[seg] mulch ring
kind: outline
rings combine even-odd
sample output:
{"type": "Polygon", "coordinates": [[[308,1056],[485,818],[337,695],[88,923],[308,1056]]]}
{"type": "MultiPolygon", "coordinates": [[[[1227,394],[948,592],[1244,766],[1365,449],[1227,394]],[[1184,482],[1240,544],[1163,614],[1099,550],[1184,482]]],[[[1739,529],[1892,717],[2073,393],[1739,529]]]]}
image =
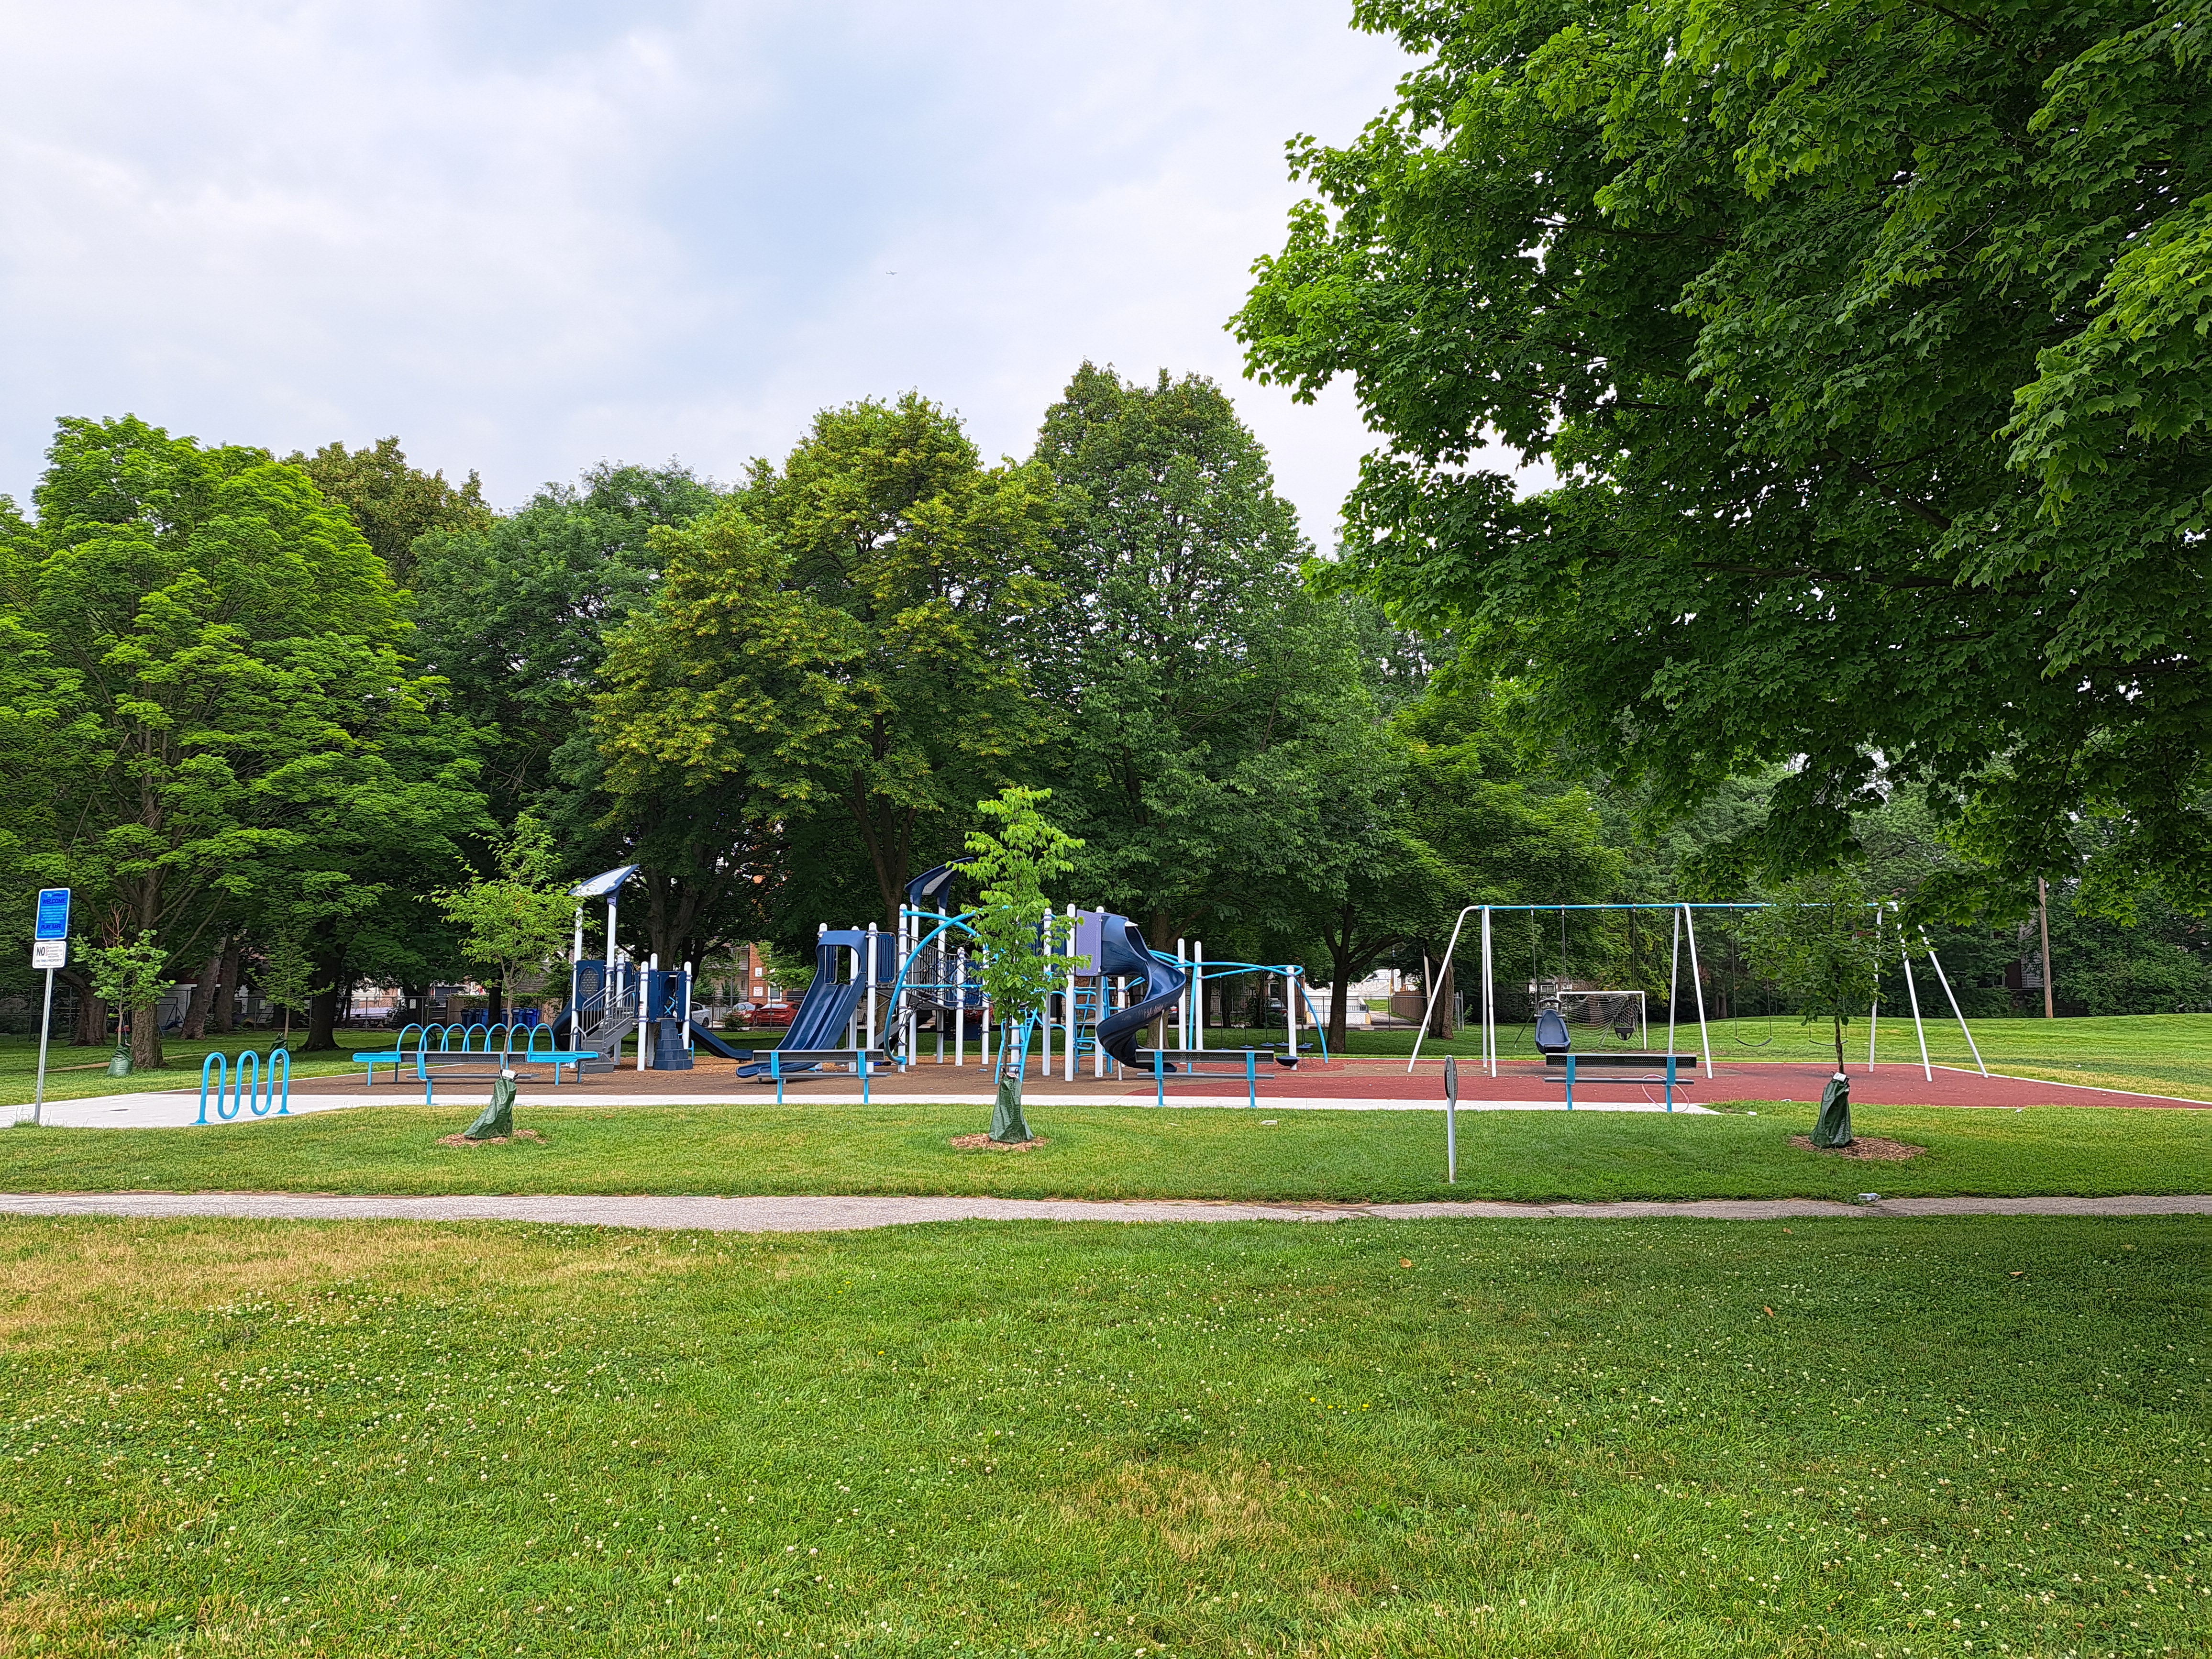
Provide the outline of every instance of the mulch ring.
{"type": "Polygon", "coordinates": [[[1856,1137],[1847,1146],[1826,1148],[1818,1147],[1807,1134],[1790,1136],[1790,1145],[1802,1149],[1836,1157],[1869,1161],[1904,1162],[1923,1153],[1925,1147],[1879,1137],[1856,1137]]]}
{"type": "Polygon", "coordinates": [[[465,1134],[458,1133],[439,1138],[437,1145],[471,1148],[500,1146],[523,1141],[545,1145],[545,1137],[535,1129],[523,1128],[516,1131],[512,1136],[487,1138],[472,1141],[465,1134]]]}
{"type": "Polygon", "coordinates": [[[1000,1152],[1027,1152],[1048,1145],[1048,1138],[1037,1137],[1018,1143],[1001,1143],[992,1140],[988,1133],[977,1133],[952,1138],[949,1143],[954,1149],[965,1151],[980,1150],[1000,1152]]]}

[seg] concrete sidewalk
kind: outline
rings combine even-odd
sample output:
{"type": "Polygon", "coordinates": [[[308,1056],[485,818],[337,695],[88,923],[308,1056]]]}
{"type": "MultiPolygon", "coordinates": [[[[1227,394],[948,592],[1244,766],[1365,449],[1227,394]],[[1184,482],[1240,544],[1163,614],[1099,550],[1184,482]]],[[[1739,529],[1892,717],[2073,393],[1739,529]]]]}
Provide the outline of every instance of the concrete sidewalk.
{"type": "Polygon", "coordinates": [[[517,1221],[545,1224],[745,1232],[801,1232],[857,1230],[954,1220],[1170,1222],[1251,1221],[1335,1221],[1355,1218],[1504,1220],[1686,1219],[1759,1221],[1968,1216],[2130,1217],[2212,1214],[2212,1195],[1899,1199],[1858,1204],[1816,1200],[1721,1200],[1538,1205],[1476,1201],[1359,1204],[1241,1202],[1185,1200],[1032,1200],[952,1196],[356,1196],[327,1194],[120,1193],[117,1194],[0,1194],[0,1213],[33,1216],[195,1217],[315,1220],[517,1221]]]}

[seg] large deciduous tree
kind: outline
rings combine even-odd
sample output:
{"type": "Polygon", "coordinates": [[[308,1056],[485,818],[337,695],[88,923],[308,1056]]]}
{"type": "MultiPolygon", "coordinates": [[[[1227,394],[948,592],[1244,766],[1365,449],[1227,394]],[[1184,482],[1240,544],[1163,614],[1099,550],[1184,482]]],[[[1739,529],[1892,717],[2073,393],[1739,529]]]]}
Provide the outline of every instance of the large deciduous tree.
{"type": "Polygon", "coordinates": [[[817,767],[855,831],[876,884],[885,926],[894,925],[908,878],[965,829],[975,801],[1009,778],[1054,724],[1032,694],[1036,614],[1054,592],[1046,577],[1053,510],[1050,481],[1039,469],[1007,461],[988,467],[955,416],[911,392],[889,403],[867,400],[821,412],[779,472],[757,465],[740,498],[790,554],[795,580],[854,623],[862,650],[851,666],[854,691],[871,705],[842,745],[823,752],[817,767]]]}
{"type": "MultiPolygon", "coordinates": [[[[1790,765],[1747,849],[1771,873],[1820,866],[1849,853],[1853,818],[1899,784],[1926,787],[2000,904],[2070,866],[2069,817],[2108,818],[2091,879],[2212,904],[2211,579],[2205,540],[2211,465],[2212,95],[2205,8],[2139,0],[1960,9],[1859,0],[1814,10],[1771,1],[1364,0],[1357,20],[1421,56],[1398,104],[1346,148],[1297,141],[1293,165],[1314,188],[1237,320],[1253,371],[1308,397],[1342,374],[1382,437],[1350,502],[1346,574],[1418,625],[1455,625],[1476,662],[1525,680],[1534,713],[1668,814],[1687,811],[1741,769],[1790,765]],[[1557,469],[1557,487],[1525,499],[1478,453],[1488,441],[1557,469]]],[[[1930,900],[1962,907],[1978,884],[1963,870],[1930,884],[1930,900]]]]}
{"type": "MultiPolygon", "coordinates": [[[[21,802],[1,848],[9,884],[71,885],[87,933],[103,945],[150,935],[188,972],[281,887],[289,902],[353,911],[394,868],[416,879],[453,863],[453,831],[478,807],[467,733],[441,717],[434,686],[410,676],[404,654],[410,630],[390,574],[351,522],[301,471],[252,448],[208,447],[126,418],[62,421],[35,496],[37,524],[12,523],[0,553],[0,769],[21,802]],[[348,861],[367,842],[383,849],[380,872],[348,861]]],[[[135,1060],[161,1065],[158,1025],[131,1009],[135,1060]]]]}
{"type": "Polygon", "coordinates": [[[1315,884],[1334,883],[1350,866],[1331,804],[1374,796],[1383,738],[1359,660],[1361,633],[1352,605],[1316,597],[1299,580],[1310,548],[1274,485],[1265,453],[1218,386],[1199,375],[1141,385],[1086,362],[1046,416],[1035,453],[1060,488],[1057,601],[1039,635],[1036,670],[1041,689],[1067,715],[1048,763],[1058,804],[1086,842],[1075,880],[1087,896],[1141,919],[1155,944],[1204,928],[1207,937],[1282,931],[1315,884]]]}
{"type": "Polygon", "coordinates": [[[373,447],[350,451],[336,441],[310,454],[296,452],[286,459],[312,477],[326,497],[343,506],[398,584],[410,585],[415,574],[415,543],[432,532],[486,529],[495,517],[483,501],[479,480],[473,471],[459,487],[449,484],[441,471],[425,473],[410,465],[396,435],[379,440],[373,447]]]}

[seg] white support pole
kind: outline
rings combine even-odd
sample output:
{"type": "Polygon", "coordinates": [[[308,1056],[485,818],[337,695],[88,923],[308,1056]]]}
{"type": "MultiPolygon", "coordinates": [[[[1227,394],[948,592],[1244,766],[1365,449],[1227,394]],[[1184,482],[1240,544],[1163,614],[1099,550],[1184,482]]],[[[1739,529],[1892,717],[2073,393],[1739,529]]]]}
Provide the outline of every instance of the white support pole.
{"type": "Polygon", "coordinates": [[[682,1030],[684,1047],[688,1053],[694,1049],[691,1023],[692,990],[695,964],[688,960],[684,966],[684,981],[682,1010],[682,1030]]]}
{"type": "MultiPolygon", "coordinates": [[[[1112,981],[1112,1000],[1114,1012],[1127,1009],[1127,976],[1116,976],[1112,981]]],[[[1117,1062],[1116,1076],[1120,1074],[1117,1062]]]]}
{"type": "Polygon", "coordinates": [[[1986,1078],[1989,1074],[1968,1024],[1959,1005],[1936,951],[1923,928],[1920,929],[1922,939],[1954,1016],[1960,1025],[1981,1074],[1986,1078]]]}
{"type": "Polygon", "coordinates": [[[1076,908],[1071,902],[1066,908],[1067,927],[1064,952],[1067,959],[1067,972],[1065,982],[1065,1034],[1064,1081],[1072,1082],[1075,1079],[1079,1044],[1078,975],[1076,965],[1078,933],[1076,908]]]}
{"type": "Polygon", "coordinates": [[[1494,948],[1492,908],[1485,905],[1481,913],[1480,936],[1483,983],[1481,1057],[1478,1063],[1486,1065],[1489,1076],[1497,1077],[1497,1064],[1494,948]]]}
{"type": "Polygon", "coordinates": [[[1288,1056],[1294,1066],[1299,1059],[1298,1027],[1299,969],[1294,964],[1285,968],[1288,1056]]]}
{"type": "Polygon", "coordinates": [[[877,970],[878,957],[878,927],[872,921],[866,930],[865,946],[863,1004],[865,1008],[863,1030],[864,1042],[860,1046],[872,1053],[876,1048],[877,1018],[877,970]]]}
{"type": "Polygon", "coordinates": [[[979,1010],[979,1064],[988,1068],[992,1063],[990,1042],[993,1010],[987,997],[981,1004],[979,1010]]]}
{"type": "MultiPolygon", "coordinates": [[[[1911,963],[1909,944],[1905,939],[1900,919],[1900,954],[1923,1064],[1924,1081],[1932,1082],[1932,1069],[1911,963]]],[[[1893,914],[1897,908],[1893,902],[1891,907],[1893,914]]]]}
{"type": "MultiPolygon", "coordinates": [[[[635,977],[637,995],[636,1000],[637,1058],[635,1070],[641,1073],[647,1068],[648,1048],[647,1032],[647,994],[649,981],[648,971],[641,971],[635,977]]],[[[656,953],[648,956],[647,967],[657,966],[658,957],[656,953]]]]}
{"type": "Polygon", "coordinates": [[[1694,928],[1694,918],[1686,902],[1681,908],[1688,947],[1689,961],[1697,1005],[1706,1077],[1710,1079],[1713,1075],[1709,1030],[1702,992],[1702,984],[1694,928]]]}
{"type": "Polygon", "coordinates": [[[952,978],[952,1001],[954,1005],[954,1066],[956,1069],[964,1066],[966,1019],[966,983],[967,949],[963,945],[955,955],[952,978]]]}
{"type": "MultiPolygon", "coordinates": [[[[1878,987],[1869,1003],[1868,1073],[1870,1076],[1875,1069],[1878,1036],[1879,991],[1878,987]]],[[[1882,911],[1878,903],[1875,907],[1877,936],[1875,943],[1875,954],[1878,961],[1880,951],[1879,933],[1881,923],[1882,911]]]]}
{"type": "Polygon", "coordinates": [[[1173,1034],[1164,1045],[1188,1049],[1188,943],[1185,939],[1180,937],[1176,940],[1175,962],[1184,980],[1174,1006],[1173,1034]]]}
{"type": "MultiPolygon", "coordinates": [[[[1436,997],[1444,975],[1440,969],[1429,975],[1430,983],[1421,1026],[1418,1031],[1407,1069],[1409,1076],[1417,1064],[1421,1043],[1432,1015],[1436,997]]],[[[1469,904],[1458,914],[1443,961],[1449,963],[1454,952],[1461,930],[1468,915],[1484,907],[1469,904]]]]}

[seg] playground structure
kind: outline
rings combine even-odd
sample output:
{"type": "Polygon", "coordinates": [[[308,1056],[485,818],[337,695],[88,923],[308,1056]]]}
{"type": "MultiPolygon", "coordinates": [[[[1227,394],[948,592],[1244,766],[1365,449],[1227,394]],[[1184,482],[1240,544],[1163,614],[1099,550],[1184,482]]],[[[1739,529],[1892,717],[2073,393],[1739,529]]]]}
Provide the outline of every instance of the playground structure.
{"type": "Polygon", "coordinates": [[[605,900],[607,949],[600,958],[586,957],[583,905],[577,906],[567,1005],[547,1029],[562,1059],[587,1074],[612,1072],[635,1036],[637,1071],[690,1069],[696,1046],[738,1061],[739,1077],[777,1085],[811,1074],[858,1075],[922,1064],[924,1042],[933,1038],[933,1063],[960,1067],[1008,1064],[1074,1081],[1087,1060],[1092,1078],[1144,1073],[1157,1083],[1197,1075],[1218,1061],[1249,1082],[1257,1067],[1243,1049],[1207,1050],[1202,1007],[1206,986],[1247,975],[1279,975],[1285,982],[1285,1043],[1263,1052],[1271,1064],[1295,1066],[1302,1053],[1302,1027],[1328,1055],[1322,1026],[1297,965],[1206,960],[1201,942],[1178,940],[1172,953],[1151,948],[1135,922],[1103,909],[1066,908],[1064,941],[1039,943],[1066,960],[1066,975],[1042,1012],[1009,1032],[983,993],[973,913],[947,909],[950,888],[963,860],[936,866],[909,883],[896,929],[817,927],[815,974],[779,1043],[760,1053],[730,1044],[692,1015],[693,965],[663,968],[656,957],[637,963],[618,946],[620,891],[640,866],[622,866],[571,888],[574,898],[605,900]],[[1155,1027],[1160,1042],[1140,1049],[1140,1036],[1155,1027]]]}
{"type": "MultiPolygon", "coordinates": [[[[1559,1067],[1566,1075],[1570,1104],[1577,1063],[1641,1067],[1655,1075],[1606,1077],[1607,1083],[1665,1083],[1670,1106],[1682,1063],[1701,1065],[1706,1079],[1716,1074],[1706,1006],[1706,981],[1698,940],[1698,913],[1743,913],[1768,908],[1764,902],[1683,902],[1470,905],[1460,911],[1442,962],[1452,963],[1467,919],[1478,914],[1481,981],[1480,1063],[1492,1078],[1500,1074],[1497,919],[1508,915],[1527,915],[1531,941],[1528,986],[1534,1047],[1547,1068],[1559,1067]],[[1645,1036],[1637,1048],[1576,1053],[1569,1024],[1568,1003],[1583,998],[1594,1018],[1584,1022],[1601,1031],[1646,1031],[1641,988],[1577,991],[1566,982],[1567,916],[1623,912],[1631,918],[1631,972],[1635,974],[1633,917],[1650,911],[1668,914],[1672,922],[1666,997],[1668,1027],[1666,1048],[1653,1052],[1645,1036]],[[1559,915],[1561,944],[1550,979],[1537,973],[1536,917],[1559,915]],[[1680,1054],[1676,1048],[1686,957],[1698,1036],[1697,1052],[1680,1054]]],[[[1934,1076],[1913,969],[1914,951],[1893,901],[1875,904],[1878,931],[1887,916],[1896,928],[1899,959],[1925,1080],[1934,1076]]],[[[1918,940],[1983,1077],[1990,1074],[1934,946],[1922,929],[1918,940]]],[[[1434,973],[1407,1070],[1411,1073],[1432,1021],[1443,974],[1434,973]]],[[[1869,1006],[1867,1071],[1875,1070],[1880,1008],[1879,998],[1869,1006]]]]}

